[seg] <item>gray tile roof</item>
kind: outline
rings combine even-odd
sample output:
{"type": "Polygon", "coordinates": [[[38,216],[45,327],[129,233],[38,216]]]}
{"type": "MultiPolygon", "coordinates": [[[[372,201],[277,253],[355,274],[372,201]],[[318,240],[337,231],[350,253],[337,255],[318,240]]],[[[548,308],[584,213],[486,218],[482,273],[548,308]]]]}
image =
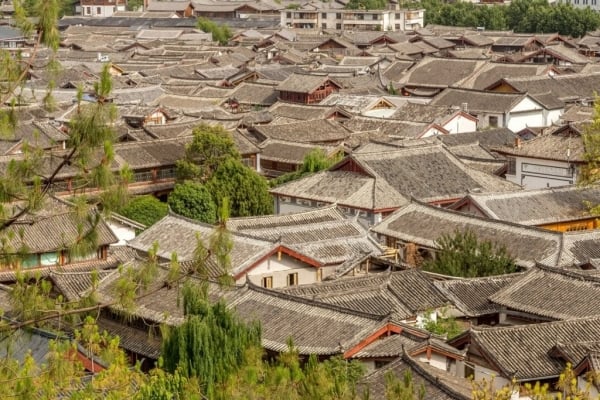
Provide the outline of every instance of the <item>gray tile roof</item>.
{"type": "Polygon", "coordinates": [[[469,88],[482,90],[503,78],[540,76],[549,69],[546,64],[541,65],[517,63],[513,64],[505,63],[495,63],[491,62],[486,64],[460,86],[464,88],[469,88]]]}
{"type": "Polygon", "coordinates": [[[423,132],[427,125],[427,123],[421,122],[403,121],[397,120],[356,116],[349,120],[343,122],[343,126],[354,132],[376,131],[379,135],[392,135],[399,138],[415,138],[420,136],[423,132]]]}
{"type": "Polygon", "coordinates": [[[559,265],[566,266],[579,265],[600,258],[600,230],[596,229],[590,230],[567,232],[563,233],[563,246],[559,265]]]}
{"type": "Polygon", "coordinates": [[[467,215],[413,201],[408,205],[401,208],[378,224],[371,228],[373,232],[396,238],[408,242],[434,249],[437,247],[436,242],[442,235],[452,235],[457,230],[462,231],[471,230],[480,240],[490,241],[496,245],[503,246],[519,265],[529,267],[535,265],[536,261],[542,261],[550,265],[558,265],[561,250],[562,234],[560,233],[467,215]]]}
{"type": "Polygon", "coordinates": [[[294,141],[302,143],[321,143],[342,141],[350,136],[351,132],[336,121],[319,119],[319,120],[302,121],[275,125],[271,124],[267,125],[254,126],[252,129],[257,132],[265,138],[289,141],[294,141]]]}
{"type": "Polygon", "coordinates": [[[454,114],[458,110],[458,106],[438,106],[411,102],[407,102],[394,113],[390,118],[407,121],[422,122],[428,123],[445,121],[444,120],[454,114]]]}
{"type": "Polygon", "coordinates": [[[576,220],[591,217],[589,210],[588,202],[592,204],[600,204],[600,187],[582,187],[572,185],[563,187],[501,193],[493,195],[472,193],[466,197],[489,218],[513,222],[525,225],[538,225],[576,220]]]}
{"type": "Polygon", "coordinates": [[[294,345],[300,354],[305,355],[311,354],[326,355],[342,354],[385,325],[385,316],[362,313],[323,303],[297,297],[253,286],[246,286],[238,291],[228,304],[244,320],[261,322],[263,347],[269,350],[279,352],[287,351],[289,339],[293,340],[294,345]]]}
{"type": "Polygon", "coordinates": [[[298,74],[294,73],[278,85],[276,88],[279,91],[284,91],[300,93],[309,93],[313,91],[323,84],[328,80],[332,80],[328,76],[307,74],[298,74]]]}
{"type": "Polygon", "coordinates": [[[592,73],[588,74],[568,74],[550,77],[546,76],[532,77],[508,78],[503,80],[520,92],[527,92],[533,95],[544,93],[551,93],[556,97],[564,101],[574,101],[578,99],[592,99],[594,95],[594,91],[600,86],[600,73],[592,73]]]}
{"type": "Polygon", "coordinates": [[[321,146],[310,144],[292,142],[268,139],[268,140],[261,144],[260,154],[261,160],[269,160],[294,164],[299,165],[303,163],[305,156],[315,149],[322,149],[327,154],[333,153],[339,147],[329,146],[321,146]]]}
{"type": "Polygon", "coordinates": [[[326,265],[339,264],[363,257],[368,254],[377,255],[381,254],[382,249],[375,241],[371,239],[364,227],[354,219],[348,219],[342,211],[333,206],[328,206],[323,208],[293,214],[240,218],[236,218],[228,220],[228,228],[233,231],[264,240],[281,243],[326,265]]]}
{"type": "Polygon", "coordinates": [[[375,341],[364,348],[352,357],[354,359],[385,358],[392,358],[401,357],[405,349],[408,349],[414,346],[422,340],[416,340],[412,337],[406,336],[402,334],[394,334],[375,341]]]}
{"type": "Polygon", "coordinates": [[[523,142],[520,147],[506,146],[499,146],[491,149],[502,154],[533,158],[580,163],[585,162],[585,149],[583,139],[580,135],[566,135],[544,134],[523,142]]]}
{"type": "Polygon", "coordinates": [[[501,191],[514,189],[516,186],[502,179],[469,168],[441,146],[435,145],[396,147],[385,144],[368,145],[357,151],[348,159],[339,163],[330,170],[318,173],[277,187],[270,191],[275,194],[308,199],[367,209],[395,208],[404,204],[411,196],[427,202],[461,198],[471,190],[501,191]],[[365,170],[364,174],[340,170],[345,163],[353,160],[365,170]]]}
{"type": "Polygon", "coordinates": [[[484,64],[484,61],[476,60],[458,60],[454,59],[426,57],[413,67],[399,80],[402,85],[434,87],[446,87],[455,85],[459,86],[463,80],[467,78],[474,72],[484,64]]]}
{"type": "Polygon", "coordinates": [[[492,92],[454,88],[447,88],[434,98],[430,104],[441,106],[458,106],[464,103],[468,104],[468,112],[504,113],[509,112],[517,103],[527,96],[523,94],[492,92]]]}
{"type": "Polygon", "coordinates": [[[157,360],[160,356],[162,348],[162,341],[159,333],[151,334],[148,331],[129,326],[125,323],[121,321],[116,321],[110,318],[102,316],[96,320],[99,330],[108,332],[111,336],[119,338],[119,347],[126,350],[153,360],[157,360]]]}
{"type": "Polygon", "coordinates": [[[558,377],[565,367],[564,363],[551,356],[550,352],[557,343],[568,343],[596,341],[600,334],[600,317],[592,317],[560,321],[516,326],[487,328],[473,327],[464,335],[470,338],[471,343],[477,345],[483,352],[486,358],[490,359],[499,369],[501,374],[509,379],[513,377],[520,381],[530,381],[545,378],[558,377]]]}
{"type": "Polygon", "coordinates": [[[476,143],[482,146],[487,150],[505,145],[514,143],[515,134],[507,128],[497,128],[484,131],[468,132],[458,134],[444,135],[439,135],[435,138],[439,140],[445,145],[450,148],[455,146],[459,146],[476,143]]]}
{"type": "Polygon", "coordinates": [[[569,319],[596,316],[600,316],[600,278],[581,272],[545,267],[538,265],[514,280],[508,285],[496,293],[491,295],[489,299],[493,302],[507,308],[553,319],[569,319]]]}
{"type": "MultiPolygon", "coordinates": [[[[104,246],[118,242],[118,239],[101,217],[93,210],[88,213],[90,220],[86,219],[82,220],[78,218],[74,207],[70,204],[47,195],[40,209],[26,213],[17,218],[16,223],[2,231],[2,240],[6,240],[6,245],[18,250],[25,247],[28,253],[34,254],[36,253],[53,252],[68,249],[78,241],[82,233],[90,229],[95,230],[97,246],[104,246]],[[90,221],[96,217],[100,219],[95,228],[90,221]]],[[[15,213],[20,210],[19,205],[14,204],[15,213]]],[[[5,204],[5,209],[9,210],[10,205],[5,204]]]]}
{"type": "Polygon", "coordinates": [[[408,142],[405,147],[389,146],[383,148],[367,145],[353,153],[352,157],[371,174],[386,181],[390,186],[407,197],[413,197],[427,202],[460,198],[466,193],[475,189],[490,192],[501,192],[517,187],[500,178],[473,170],[460,161],[442,146],[435,144],[412,145],[408,142]]]}
{"type": "Polygon", "coordinates": [[[229,98],[233,98],[241,104],[245,104],[259,106],[270,106],[277,101],[278,94],[274,87],[270,85],[258,84],[244,82],[239,85],[229,94],[229,98]]]}
{"type": "MultiPolygon", "coordinates": [[[[170,214],[165,217],[141,233],[135,238],[128,242],[128,246],[140,251],[147,252],[155,242],[159,243],[158,255],[166,260],[170,260],[172,252],[177,253],[179,261],[192,261],[197,242],[196,235],[200,235],[206,245],[215,228],[210,225],[202,223],[174,214],[170,214]]],[[[273,249],[275,245],[271,242],[252,238],[240,234],[232,233],[231,238],[233,242],[233,247],[230,253],[232,272],[234,274],[243,270],[273,249]]]]}
{"type": "Polygon", "coordinates": [[[374,179],[368,176],[347,171],[324,171],[313,175],[278,186],[269,191],[274,194],[313,200],[328,203],[336,203],[342,206],[347,206],[369,210],[396,208],[408,202],[408,200],[381,179],[374,179]]]}
{"type": "Polygon", "coordinates": [[[459,279],[455,279],[440,281],[435,281],[434,284],[449,300],[453,305],[467,317],[476,317],[499,312],[501,307],[489,301],[489,297],[493,295],[519,278],[520,274],[509,274],[505,275],[479,278],[459,279]]]}
{"type": "Polygon", "coordinates": [[[269,112],[276,117],[283,117],[301,120],[313,120],[324,119],[328,117],[336,111],[336,108],[330,105],[310,105],[296,104],[279,101],[269,108],[269,112]]]}
{"type": "Polygon", "coordinates": [[[360,383],[359,389],[359,393],[364,392],[368,389],[369,397],[374,400],[387,400],[388,398],[386,391],[386,375],[389,373],[393,374],[401,382],[408,370],[411,374],[415,387],[420,388],[422,384],[425,389],[425,398],[428,400],[468,400],[472,398],[471,389],[471,383],[463,378],[458,378],[444,371],[420,362],[405,354],[403,356],[395,360],[386,366],[363,378],[360,383]]]}
{"type": "Polygon", "coordinates": [[[414,317],[421,312],[441,307],[447,305],[447,299],[434,285],[431,279],[418,269],[409,269],[404,271],[395,272],[377,273],[363,277],[349,277],[336,280],[291,288],[281,289],[282,292],[363,312],[378,314],[393,314],[395,319],[399,320],[414,317]]]}

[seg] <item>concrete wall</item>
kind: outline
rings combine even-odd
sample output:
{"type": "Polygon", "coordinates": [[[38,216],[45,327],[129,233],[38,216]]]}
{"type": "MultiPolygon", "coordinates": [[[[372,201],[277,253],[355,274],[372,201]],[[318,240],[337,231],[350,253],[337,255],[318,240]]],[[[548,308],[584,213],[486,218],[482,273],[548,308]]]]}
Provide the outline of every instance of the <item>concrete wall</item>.
{"type": "Polygon", "coordinates": [[[285,254],[281,254],[280,260],[277,254],[274,254],[249,272],[248,277],[252,283],[261,286],[263,277],[272,277],[272,288],[279,288],[288,286],[288,274],[297,273],[298,284],[308,284],[317,282],[317,268],[306,264],[285,254]]]}
{"type": "Polygon", "coordinates": [[[428,359],[426,354],[424,353],[423,353],[418,356],[418,360],[424,363],[426,363],[438,369],[445,371],[447,370],[447,357],[444,356],[439,354],[433,353],[431,355],[429,359],[428,359]]]}
{"type": "Polygon", "coordinates": [[[526,189],[536,189],[569,185],[577,182],[577,169],[571,169],[568,163],[559,161],[536,159],[521,157],[516,157],[516,171],[515,175],[506,175],[506,179],[517,184],[521,185],[526,189]]]}
{"type": "Polygon", "coordinates": [[[456,133],[473,132],[477,130],[477,122],[470,119],[466,118],[461,115],[457,115],[457,116],[453,118],[445,124],[444,123],[443,128],[450,132],[451,134],[456,133]]]}
{"type": "Polygon", "coordinates": [[[117,237],[119,241],[113,245],[125,245],[127,241],[134,239],[136,235],[135,229],[120,223],[114,220],[107,220],[106,222],[109,227],[117,237]]]}

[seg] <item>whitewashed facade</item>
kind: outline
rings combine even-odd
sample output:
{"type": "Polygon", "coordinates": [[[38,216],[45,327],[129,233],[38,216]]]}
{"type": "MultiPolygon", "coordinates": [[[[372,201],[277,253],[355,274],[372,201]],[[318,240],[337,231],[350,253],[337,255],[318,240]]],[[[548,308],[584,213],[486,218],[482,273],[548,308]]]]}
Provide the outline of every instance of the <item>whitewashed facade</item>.
{"type": "Polygon", "coordinates": [[[348,30],[393,31],[408,31],[417,29],[424,26],[425,9],[407,10],[359,10],[331,9],[311,10],[305,9],[293,10],[287,9],[281,11],[281,28],[312,29],[348,30]]]}
{"type": "Polygon", "coordinates": [[[126,11],[126,0],[81,0],[80,5],[76,6],[76,14],[88,17],[111,17],[115,12],[122,11],[126,11]]]}
{"type": "Polygon", "coordinates": [[[540,158],[533,158],[521,156],[508,156],[508,170],[506,174],[506,179],[517,184],[521,185],[526,189],[540,189],[544,188],[571,185],[577,182],[578,176],[578,169],[571,163],[564,161],[549,160],[540,158]]]}

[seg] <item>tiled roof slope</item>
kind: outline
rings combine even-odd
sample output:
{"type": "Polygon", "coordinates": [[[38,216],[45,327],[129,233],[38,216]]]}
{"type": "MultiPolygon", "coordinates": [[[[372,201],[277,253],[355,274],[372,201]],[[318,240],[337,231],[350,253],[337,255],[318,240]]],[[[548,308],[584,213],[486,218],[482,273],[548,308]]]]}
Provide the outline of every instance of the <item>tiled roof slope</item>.
{"type": "Polygon", "coordinates": [[[600,334],[600,317],[594,317],[544,323],[504,327],[485,328],[479,327],[473,327],[466,333],[452,340],[456,340],[466,335],[470,337],[472,344],[476,344],[492,362],[500,368],[500,372],[506,377],[514,377],[518,380],[536,380],[542,378],[557,377],[564,370],[564,363],[551,356],[550,351],[557,343],[589,342],[597,340],[600,334]]]}
{"type": "Polygon", "coordinates": [[[325,264],[334,264],[360,258],[367,254],[379,255],[382,251],[379,245],[371,239],[364,227],[358,223],[356,219],[350,219],[345,216],[342,211],[333,206],[328,206],[318,209],[292,214],[239,218],[229,219],[228,224],[228,229],[259,239],[282,243],[304,254],[321,261],[325,264]]]}
{"type": "Polygon", "coordinates": [[[361,313],[335,306],[316,302],[261,288],[249,284],[236,293],[236,297],[229,302],[229,306],[245,321],[260,321],[262,329],[262,346],[271,351],[282,352],[288,350],[288,344],[290,337],[299,353],[305,355],[311,354],[326,355],[340,354],[353,347],[370,334],[374,332],[385,324],[385,316],[361,313]]]}
{"type": "Polygon", "coordinates": [[[492,302],[511,309],[553,319],[569,319],[596,316],[600,316],[600,278],[581,272],[545,267],[538,265],[527,272],[490,297],[492,302]]]}
{"type": "Polygon", "coordinates": [[[441,236],[454,234],[457,230],[463,232],[470,229],[481,241],[490,241],[496,245],[503,246],[519,265],[529,267],[535,265],[536,260],[545,262],[550,265],[556,265],[559,261],[561,246],[562,234],[535,228],[467,215],[413,201],[408,205],[398,210],[371,229],[374,232],[432,248],[437,248],[436,242],[441,236]]]}
{"type": "Polygon", "coordinates": [[[508,286],[518,278],[521,274],[509,274],[505,275],[479,278],[461,279],[455,279],[440,281],[435,281],[434,284],[449,300],[460,311],[467,317],[476,317],[488,314],[496,313],[500,311],[500,305],[490,302],[488,298],[504,288],[508,286]]]}
{"type": "Polygon", "coordinates": [[[365,277],[341,279],[333,281],[300,286],[295,288],[279,289],[282,292],[327,303],[334,304],[359,311],[384,314],[393,313],[400,319],[414,317],[417,313],[447,305],[447,299],[434,285],[432,281],[422,272],[416,269],[410,269],[404,271],[374,274],[365,277]]]}
{"type": "Polygon", "coordinates": [[[563,187],[501,193],[492,195],[472,193],[467,196],[473,203],[490,218],[513,222],[528,225],[539,225],[561,221],[574,220],[591,217],[587,203],[596,204],[600,203],[600,187],[580,187],[572,185],[563,187]]]}

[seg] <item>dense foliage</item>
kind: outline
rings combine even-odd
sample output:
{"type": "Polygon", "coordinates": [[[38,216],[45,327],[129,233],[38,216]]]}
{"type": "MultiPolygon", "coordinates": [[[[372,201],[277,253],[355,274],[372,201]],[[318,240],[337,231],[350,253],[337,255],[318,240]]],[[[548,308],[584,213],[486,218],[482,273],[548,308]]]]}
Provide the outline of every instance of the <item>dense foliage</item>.
{"type": "Polygon", "coordinates": [[[173,190],[168,197],[168,204],[172,211],[180,215],[206,223],[212,223],[216,222],[216,206],[210,192],[204,185],[190,181],[176,184],[173,190]]]}
{"type": "Polygon", "coordinates": [[[130,219],[149,227],[168,214],[168,205],[151,195],[144,195],[142,196],[138,196],[130,200],[127,205],[119,210],[120,214],[130,219]]]}
{"type": "Polygon", "coordinates": [[[513,260],[504,247],[500,247],[494,244],[490,241],[479,241],[475,234],[471,231],[457,231],[450,235],[445,235],[436,241],[439,249],[434,259],[424,263],[423,268],[429,271],[441,274],[462,277],[479,277],[504,274],[517,271],[513,260]]]}
{"type": "Polygon", "coordinates": [[[229,216],[234,217],[270,214],[273,208],[273,201],[268,191],[268,185],[265,179],[255,171],[245,166],[230,134],[221,126],[200,125],[193,132],[194,137],[192,142],[187,146],[184,158],[177,163],[177,175],[179,181],[191,180],[206,187],[218,209],[222,208],[224,199],[228,199],[229,216]]]}
{"type": "Polygon", "coordinates": [[[514,0],[507,6],[500,5],[488,6],[483,6],[468,2],[445,3],[439,0],[424,0],[421,4],[426,10],[426,24],[434,24],[471,27],[483,27],[488,30],[511,30],[521,33],[558,33],[578,37],[596,29],[600,26],[600,15],[589,8],[579,9],[568,3],[562,2],[551,4],[544,0],[514,0]]]}
{"type": "Polygon", "coordinates": [[[126,9],[129,11],[139,11],[143,6],[143,0],[127,0],[126,9]]]}
{"type": "Polygon", "coordinates": [[[342,156],[341,152],[332,157],[328,156],[324,150],[319,148],[315,148],[305,155],[303,162],[297,171],[292,172],[282,175],[279,177],[270,181],[269,183],[271,187],[274,187],[290,181],[296,180],[313,173],[325,170],[329,168],[341,160],[342,156]]]}
{"type": "MultiPolygon", "coordinates": [[[[484,5],[471,2],[446,2],[442,0],[423,0],[419,2],[407,2],[404,6],[425,9],[425,25],[430,24],[469,27],[483,27],[487,30],[512,30],[519,33],[556,33],[578,37],[596,29],[600,26],[600,14],[588,8],[577,8],[566,2],[551,3],[545,0],[513,0],[510,5],[484,5]]],[[[356,9],[383,9],[387,7],[387,0],[351,0],[346,7],[356,9]]]]}
{"type": "Polygon", "coordinates": [[[241,161],[234,159],[228,159],[220,165],[206,185],[215,198],[218,207],[222,206],[222,200],[228,197],[230,204],[230,212],[232,217],[239,217],[268,214],[272,213],[273,207],[273,200],[271,196],[268,192],[268,185],[266,180],[255,172],[242,164],[241,161]]]}
{"type": "Polygon", "coordinates": [[[260,325],[255,323],[247,324],[241,321],[221,302],[211,305],[208,300],[207,286],[201,287],[185,285],[183,296],[183,305],[186,321],[181,325],[170,329],[163,339],[163,347],[162,351],[165,369],[172,372],[179,370],[184,376],[198,378],[203,392],[209,398],[215,398],[216,390],[216,385],[221,384],[245,362],[246,349],[253,347],[260,347],[260,340],[261,334],[260,325]]]}
{"type": "Polygon", "coordinates": [[[207,33],[212,33],[213,40],[217,42],[222,45],[227,44],[232,35],[232,34],[228,26],[224,24],[218,24],[208,18],[200,17],[197,21],[197,28],[207,33]]]}
{"type": "Polygon", "coordinates": [[[351,0],[347,3],[346,8],[352,9],[356,9],[373,10],[382,9],[386,8],[388,4],[388,0],[351,0]]]}

